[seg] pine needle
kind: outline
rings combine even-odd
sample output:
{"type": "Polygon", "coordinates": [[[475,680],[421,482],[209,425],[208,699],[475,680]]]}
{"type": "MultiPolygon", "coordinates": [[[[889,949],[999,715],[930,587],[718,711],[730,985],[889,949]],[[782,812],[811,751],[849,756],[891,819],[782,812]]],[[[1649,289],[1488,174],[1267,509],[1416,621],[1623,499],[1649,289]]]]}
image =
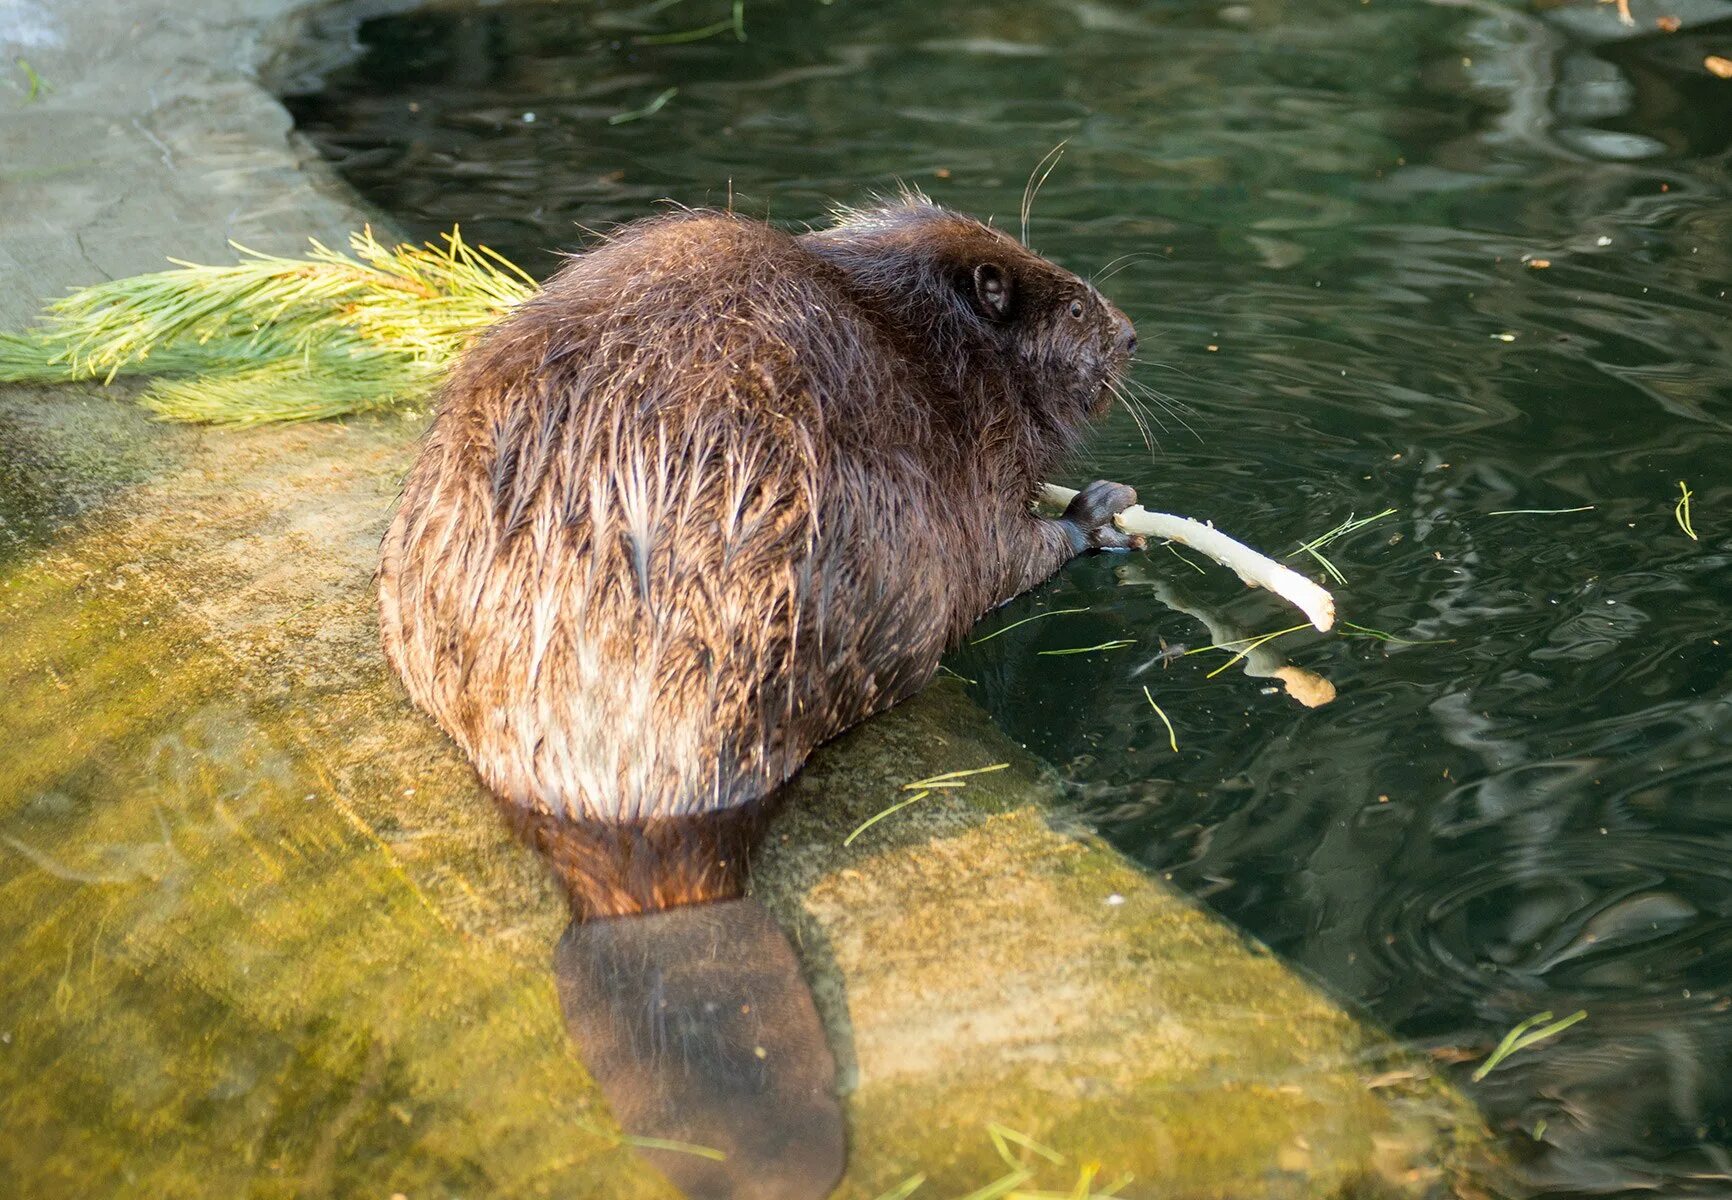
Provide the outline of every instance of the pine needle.
{"type": "Polygon", "coordinates": [[[1176,740],[1176,734],[1173,724],[1158,704],[1153,698],[1149,688],[1145,685],[1143,689],[1148,702],[1165,727],[1169,735],[1170,747],[1174,753],[1178,753],[1178,748],[1176,740]]]}
{"type": "Polygon", "coordinates": [[[1341,624],[1342,630],[1340,637],[1367,637],[1389,643],[1403,645],[1416,645],[1452,643],[1456,639],[1407,639],[1388,632],[1356,624],[1345,620],[1341,624]]]}
{"type": "Polygon", "coordinates": [[[1168,541],[1162,544],[1179,560],[1198,573],[1207,575],[1207,570],[1179,551],[1172,542],[1168,541]]]}
{"type": "Polygon", "coordinates": [[[1347,519],[1318,537],[1300,546],[1286,557],[1291,558],[1300,553],[1306,553],[1319,563],[1337,584],[1346,585],[1348,581],[1329,559],[1319,553],[1323,547],[1338,539],[1395,513],[1395,508],[1388,508],[1369,517],[1356,519],[1350,514],[1347,519]]]}
{"type": "Polygon", "coordinates": [[[622,1134],[619,1139],[622,1144],[639,1149],[658,1150],[687,1154],[713,1161],[725,1161],[728,1155],[721,1150],[692,1143],[660,1138],[622,1134]]]}
{"type": "Polygon", "coordinates": [[[27,333],[0,335],[0,382],[53,382],[143,374],[162,376],[143,395],[142,402],[164,419],[247,425],[340,416],[425,398],[475,335],[534,292],[536,282],[515,265],[487,248],[469,246],[455,227],[440,244],[384,246],[366,229],[351,235],[349,255],[315,241],[302,259],[262,254],[236,245],[241,261],[225,267],[175,261],[175,269],[96,284],[50,304],[39,327],[27,333]]]}
{"type": "Polygon", "coordinates": [[[925,1183],[926,1177],[924,1173],[917,1173],[890,1190],[881,1194],[875,1200],[907,1200],[925,1183]]]}
{"type": "Polygon", "coordinates": [[[963,786],[959,781],[972,777],[1008,769],[1009,762],[1001,762],[977,768],[954,770],[903,785],[903,790],[913,790],[963,786]]]}
{"type": "Polygon", "coordinates": [[[1106,651],[1118,649],[1135,644],[1135,639],[1114,639],[1091,646],[1039,651],[1036,655],[1043,656],[1065,656],[1085,654],[1101,651],[1106,651]]]}
{"type": "Polygon", "coordinates": [[[959,1200],[1001,1200],[1025,1183],[1034,1178],[1035,1172],[1026,1168],[1018,1168],[990,1183],[969,1193],[959,1200]]]}
{"type": "Polygon", "coordinates": [[[671,33],[640,35],[632,39],[634,43],[646,45],[676,45],[701,41],[732,30],[737,42],[745,42],[747,38],[744,27],[744,0],[734,0],[729,17],[706,26],[671,33]]]}
{"type": "Polygon", "coordinates": [[[1013,1143],[1055,1164],[1062,1164],[1065,1158],[1056,1151],[1030,1137],[1002,1124],[994,1122],[988,1124],[987,1131],[1002,1161],[1013,1169],[1020,1168],[1021,1164],[1007,1147],[1013,1143]]]}
{"type": "Polygon", "coordinates": [[[1551,1011],[1541,1012],[1524,1020],[1509,1031],[1489,1057],[1471,1076],[1473,1082],[1479,1082],[1511,1055],[1559,1033],[1587,1017],[1586,1010],[1580,1010],[1555,1022],[1551,1011]]]}
{"type": "Polygon", "coordinates": [[[843,841],[843,847],[849,846],[871,827],[880,821],[909,806],[931,795],[930,789],[919,792],[908,798],[886,808],[869,818],[854,829],[843,841]]]}
{"type": "Polygon", "coordinates": [[[608,124],[614,126],[645,118],[653,115],[659,111],[679,93],[679,87],[669,87],[661,92],[647,104],[637,109],[616,113],[608,118],[608,124]]]}
{"type": "Polygon", "coordinates": [[[968,778],[1007,769],[1010,763],[1002,762],[978,768],[954,770],[902,785],[902,790],[916,793],[880,811],[855,828],[843,841],[843,847],[848,846],[876,823],[913,804],[930,796],[934,790],[950,790],[964,788],[968,778]]]}
{"type": "Polygon", "coordinates": [[[1192,649],[1185,651],[1184,656],[1218,650],[1232,652],[1227,662],[1207,674],[1204,678],[1213,678],[1222,673],[1265,644],[1283,636],[1310,627],[1306,622],[1273,632],[1192,649]]]}
{"type": "Polygon", "coordinates": [[[1681,496],[1675,507],[1675,518],[1681,529],[1694,541],[1700,541],[1693,528],[1691,516],[1691,498],[1693,494],[1684,481],[1679,481],[1681,496]]]}
{"type": "Polygon", "coordinates": [[[1079,607],[1045,611],[1037,613],[1004,626],[986,635],[970,641],[969,645],[980,645],[1021,626],[1036,620],[1051,616],[1081,613],[1090,610],[1086,607],[1079,607]]]}
{"type": "Polygon", "coordinates": [[[1594,509],[1596,505],[1585,505],[1575,507],[1551,509],[1496,510],[1487,513],[1488,516],[1526,515],[1558,515],[1590,511],[1594,509]]]}

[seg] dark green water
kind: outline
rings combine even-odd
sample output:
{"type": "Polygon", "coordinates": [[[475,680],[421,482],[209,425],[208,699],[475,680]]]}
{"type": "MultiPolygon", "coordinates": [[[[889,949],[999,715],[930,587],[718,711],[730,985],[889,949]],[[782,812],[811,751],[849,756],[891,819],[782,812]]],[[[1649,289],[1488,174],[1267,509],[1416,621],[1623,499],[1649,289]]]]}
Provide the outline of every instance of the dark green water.
{"type": "Polygon", "coordinates": [[[659,199],[737,206],[795,223],[900,180],[1013,227],[1025,176],[1056,142],[1068,147],[1034,209],[1033,245],[1101,285],[1140,325],[1144,382],[1171,397],[1151,451],[1127,415],[1112,418],[1067,483],[1108,475],[1137,485],[1150,505],[1207,519],[1282,554],[1354,514],[1397,511],[1327,551],[1349,582],[1334,587],[1345,619],[1405,640],[1290,634],[1269,648],[1334,682],[1339,699],[1311,710],[1211,653],[1168,660],[1161,646],[1206,647],[1211,633],[1170,599],[1245,634],[1294,624],[1276,602],[1165,554],[1085,560],[981,629],[1066,607],[951,660],[1005,727],[1065,772],[1078,808],[1117,844],[1442,1059],[1479,1058],[1519,1020],[1544,1009],[1590,1016],[1471,1088],[1543,1194],[1723,1195],[1732,1185],[1732,220],[1732,86],[1701,69],[1705,54],[1732,55],[1732,23],[1604,43],[1493,3],[1166,3],[748,2],[745,41],[634,45],[632,32],[689,29],[726,15],[693,1],[659,11],[499,10],[371,22],[356,65],[292,105],[302,127],[352,181],[413,233],[431,235],[451,222],[544,273],[591,228],[643,215],[659,199]],[[1696,542],[1674,520],[1681,479],[1691,488],[1696,542]],[[1115,639],[1134,645],[1071,657],[1041,654],[1115,639]],[[676,86],[654,115],[610,124],[676,86]],[[1174,719],[1176,755],[1143,688],[1174,719]]]}

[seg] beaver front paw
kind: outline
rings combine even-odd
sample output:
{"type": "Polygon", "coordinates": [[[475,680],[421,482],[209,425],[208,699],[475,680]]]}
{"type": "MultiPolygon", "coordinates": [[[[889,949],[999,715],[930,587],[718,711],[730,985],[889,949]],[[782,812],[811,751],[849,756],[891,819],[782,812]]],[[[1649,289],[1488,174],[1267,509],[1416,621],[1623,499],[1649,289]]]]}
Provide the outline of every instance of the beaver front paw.
{"type": "Polygon", "coordinates": [[[1097,480],[1084,487],[1071,501],[1058,521],[1068,535],[1073,555],[1090,550],[1136,550],[1145,547],[1145,538],[1120,531],[1114,522],[1116,515],[1137,503],[1137,494],[1134,488],[1124,484],[1105,480],[1097,480]]]}

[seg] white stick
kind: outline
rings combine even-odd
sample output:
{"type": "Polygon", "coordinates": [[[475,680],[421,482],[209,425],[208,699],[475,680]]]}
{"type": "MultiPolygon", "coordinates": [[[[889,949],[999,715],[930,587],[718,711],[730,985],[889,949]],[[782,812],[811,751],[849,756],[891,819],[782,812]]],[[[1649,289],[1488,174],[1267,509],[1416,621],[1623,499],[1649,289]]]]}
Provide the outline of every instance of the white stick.
{"type": "MultiPolygon", "coordinates": [[[[1234,571],[1248,585],[1265,587],[1299,608],[1319,631],[1329,631],[1335,622],[1335,604],[1329,592],[1308,579],[1205,524],[1186,518],[1148,511],[1139,505],[1127,509],[1115,518],[1115,524],[1125,533],[1181,543],[1234,571]]],[[[1078,492],[1052,484],[1043,484],[1040,496],[1045,503],[1063,510],[1078,492]]]]}

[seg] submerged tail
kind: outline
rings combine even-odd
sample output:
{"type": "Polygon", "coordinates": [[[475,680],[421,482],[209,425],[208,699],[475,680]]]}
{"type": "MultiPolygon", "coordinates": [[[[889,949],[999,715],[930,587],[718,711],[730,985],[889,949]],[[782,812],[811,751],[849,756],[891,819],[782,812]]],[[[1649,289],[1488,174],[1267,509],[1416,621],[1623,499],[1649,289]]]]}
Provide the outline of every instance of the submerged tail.
{"type": "Polygon", "coordinates": [[[793,952],[773,917],[754,899],[738,899],[628,917],[572,922],[555,950],[553,966],[565,1020],[582,1058],[625,1131],[637,1137],[684,1144],[691,1150],[644,1148],[640,1152],[693,1200],[822,1200],[836,1185],[845,1164],[844,1126],[831,1049],[793,952]]]}
{"type": "Polygon", "coordinates": [[[573,919],[554,951],[553,968],[567,1029],[623,1129],[632,1136],[696,1149],[641,1148],[642,1155],[694,1200],[822,1200],[836,1185],[845,1164],[845,1135],[832,1052],[796,956],[770,912],[744,894],[750,852],[768,817],[761,802],[701,816],[624,824],[578,822],[501,803],[515,830],[547,860],[572,900],[573,919]]]}

